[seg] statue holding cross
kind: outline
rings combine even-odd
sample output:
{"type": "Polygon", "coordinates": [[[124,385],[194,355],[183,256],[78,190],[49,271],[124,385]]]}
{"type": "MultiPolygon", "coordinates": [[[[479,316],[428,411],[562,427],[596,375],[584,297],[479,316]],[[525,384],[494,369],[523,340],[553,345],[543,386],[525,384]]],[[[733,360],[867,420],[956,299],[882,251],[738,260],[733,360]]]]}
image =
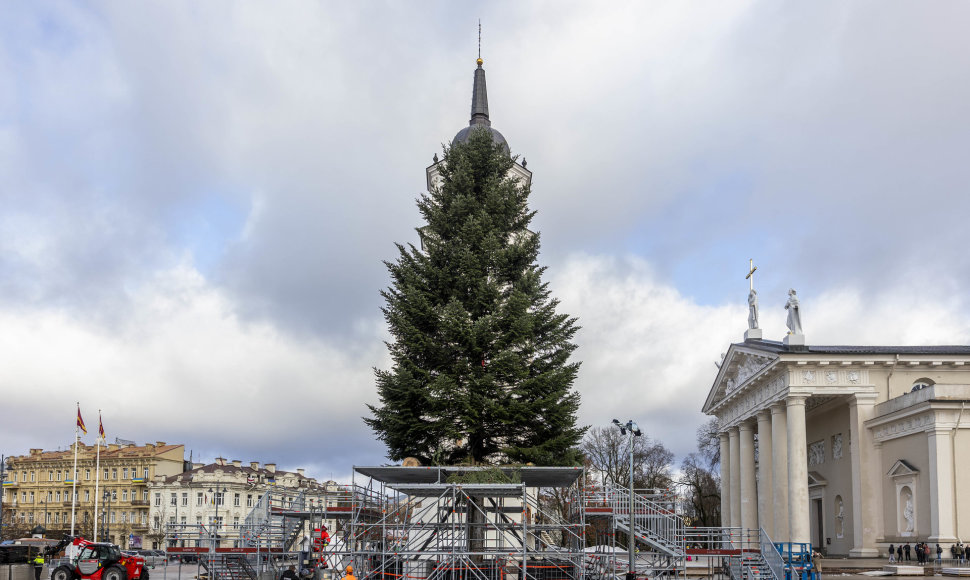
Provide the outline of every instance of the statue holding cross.
{"type": "Polygon", "coordinates": [[[750,330],[758,329],[758,300],[757,293],[753,286],[753,276],[758,267],[753,265],[753,259],[749,259],[749,271],[746,277],[749,281],[749,292],[748,301],[749,309],[748,324],[750,330]]]}

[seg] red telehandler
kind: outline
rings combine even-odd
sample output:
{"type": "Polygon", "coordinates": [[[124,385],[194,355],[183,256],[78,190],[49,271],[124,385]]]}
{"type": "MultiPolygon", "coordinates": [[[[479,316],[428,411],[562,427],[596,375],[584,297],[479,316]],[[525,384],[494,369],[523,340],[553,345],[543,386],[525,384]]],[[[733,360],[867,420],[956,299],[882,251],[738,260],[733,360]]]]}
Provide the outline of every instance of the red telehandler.
{"type": "Polygon", "coordinates": [[[124,555],[119,548],[112,544],[91,542],[80,537],[68,537],[52,547],[45,549],[45,553],[49,555],[55,554],[69,545],[73,546],[71,553],[75,554],[69,564],[63,564],[54,569],[50,576],[50,580],[149,580],[149,573],[143,557],[124,555]]]}

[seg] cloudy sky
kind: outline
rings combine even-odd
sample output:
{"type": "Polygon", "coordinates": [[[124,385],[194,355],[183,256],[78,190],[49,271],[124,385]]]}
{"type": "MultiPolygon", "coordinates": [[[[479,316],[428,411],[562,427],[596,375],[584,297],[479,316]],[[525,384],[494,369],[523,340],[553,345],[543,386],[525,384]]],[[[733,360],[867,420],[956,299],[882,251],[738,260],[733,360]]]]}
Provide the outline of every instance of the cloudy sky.
{"type": "Polygon", "coordinates": [[[578,317],[584,425],[632,418],[681,456],[691,451],[717,357],[746,330],[747,259],[755,258],[765,338],[782,339],[787,288],[798,289],[808,343],[970,344],[968,221],[970,214],[970,52],[966,32],[970,2],[865,2],[385,2],[5,2],[0,20],[0,448],[7,455],[71,444],[76,400],[94,434],[100,408],[109,438],[184,443],[195,457],[271,461],[321,477],[347,478],[353,465],[382,464],[385,452],[361,419],[376,399],[372,368],[389,366],[379,292],[390,281],[381,261],[395,258],[394,242],[415,242],[419,217],[414,200],[425,188],[425,166],[468,120],[478,19],[482,19],[491,119],[534,173],[532,199],[548,280],[564,311],[578,317]]]}

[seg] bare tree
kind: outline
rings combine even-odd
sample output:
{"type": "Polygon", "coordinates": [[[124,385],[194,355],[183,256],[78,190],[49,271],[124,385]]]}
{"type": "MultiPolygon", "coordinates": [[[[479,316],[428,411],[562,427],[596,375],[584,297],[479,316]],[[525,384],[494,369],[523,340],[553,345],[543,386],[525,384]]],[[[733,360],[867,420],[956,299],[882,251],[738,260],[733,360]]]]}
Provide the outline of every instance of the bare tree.
{"type": "Polygon", "coordinates": [[[720,483],[718,475],[712,469],[708,467],[709,459],[701,453],[691,453],[683,461],[681,467],[681,476],[678,483],[681,488],[681,492],[686,500],[686,515],[691,518],[691,525],[700,526],[721,526],[720,499],[720,483]]]}
{"type": "Polygon", "coordinates": [[[708,465],[708,470],[713,470],[720,465],[720,425],[717,417],[712,417],[698,428],[696,433],[698,450],[700,456],[706,460],[708,465]]]}
{"type": "MultiPolygon", "coordinates": [[[[618,429],[611,427],[594,427],[589,430],[581,445],[581,449],[585,455],[589,468],[600,478],[602,483],[628,487],[630,478],[630,436],[622,435],[618,429]]],[[[632,438],[633,452],[634,486],[640,488],[667,488],[671,486],[674,455],[658,440],[653,440],[644,435],[632,438]]]]}

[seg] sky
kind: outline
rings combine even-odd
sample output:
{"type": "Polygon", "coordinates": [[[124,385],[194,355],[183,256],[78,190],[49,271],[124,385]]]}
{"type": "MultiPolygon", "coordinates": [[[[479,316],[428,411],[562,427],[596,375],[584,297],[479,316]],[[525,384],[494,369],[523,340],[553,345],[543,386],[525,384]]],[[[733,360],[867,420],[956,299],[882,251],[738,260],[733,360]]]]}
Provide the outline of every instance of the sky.
{"type": "Polygon", "coordinates": [[[797,288],[809,344],[970,344],[970,257],[966,221],[970,213],[970,53],[966,33],[970,3],[883,1],[420,2],[0,2],[0,452],[14,455],[71,445],[78,402],[94,442],[99,408],[109,440],[182,443],[197,462],[222,457],[306,469],[310,476],[347,480],[354,466],[386,464],[385,450],[362,420],[377,400],[373,369],[390,367],[380,292],[390,281],[382,261],[396,259],[395,243],[416,243],[420,218],[414,200],[426,190],[425,169],[468,121],[480,18],[491,120],[534,173],[530,203],[542,244],[540,263],[561,311],[578,318],[580,424],[596,426],[632,419],[681,458],[691,451],[720,356],[747,328],[748,259],[754,259],[765,339],[782,339],[787,290],[797,288]]]}

